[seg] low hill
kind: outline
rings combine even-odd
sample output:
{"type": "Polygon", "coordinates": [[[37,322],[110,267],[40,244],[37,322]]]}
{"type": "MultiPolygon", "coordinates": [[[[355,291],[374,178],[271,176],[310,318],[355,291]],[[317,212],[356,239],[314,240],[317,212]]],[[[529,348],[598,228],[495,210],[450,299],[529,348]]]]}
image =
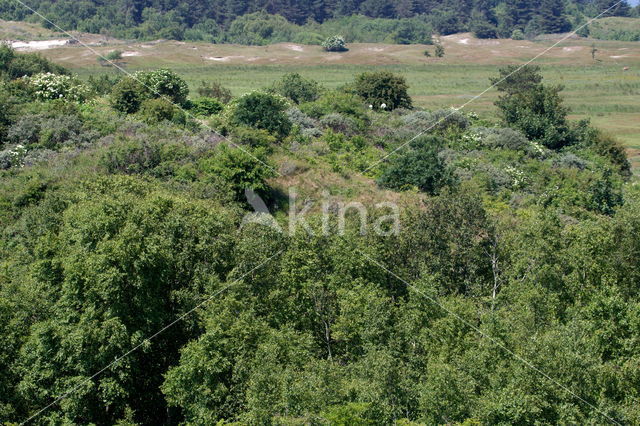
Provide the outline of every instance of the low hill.
{"type": "Polygon", "coordinates": [[[589,34],[591,38],[606,40],[635,41],[640,41],[640,18],[614,17],[609,17],[605,18],[599,19],[589,25],[589,34]]]}

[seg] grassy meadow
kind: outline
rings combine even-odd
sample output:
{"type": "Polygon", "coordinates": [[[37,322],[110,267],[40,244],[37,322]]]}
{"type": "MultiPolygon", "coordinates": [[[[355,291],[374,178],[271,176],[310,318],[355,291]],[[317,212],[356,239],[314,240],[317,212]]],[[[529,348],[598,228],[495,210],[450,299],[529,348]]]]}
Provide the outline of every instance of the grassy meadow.
{"type": "MultiPolygon", "coordinates": [[[[589,118],[599,127],[614,135],[627,146],[636,173],[640,173],[640,43],[578,39],[568,39],[554,46],[557,41],[478,40],[469,34],[457,34],[439,39],[447,51],[444,59],[424,56],[425,49],[433,52],[434,46],[367,44],[352,44],[348,53],[325,53],[320,47],[284,43],[267,46],[218,45],[170,41],[129,43],[105,39],[101,44],[93,36],[91,49],[103,55],[113,50],[124,51],[122,67],[129,71],[167,66],[181,74],[194,90],[202,80],[218,80],[236,95],[266,86],[286,72],[296,72],[319,81],[329,89],[351,82],[355,74],[372,69],[384,69],[405,75],[410,86],[410,93],[417,106],[433,109],[468,104],[465,108],[486,117],[495,116],[494,100],[498,94],[491,89],[478,99],[471,100],[489,87],[489,78],[496,75],[499,67],[508,64],[522,64],[540,55],[534,63],[541,65],[546,81],[565,86],[564,96],[574,118],[589,118]],[[597,50],[594,61],[591,54],[594,42],[597,50]]],[[[98,64],[95,53],[82,46],[68,46],[42,51],[44,55],[72,69],[83,77],[120,71],[98,64]]]]}

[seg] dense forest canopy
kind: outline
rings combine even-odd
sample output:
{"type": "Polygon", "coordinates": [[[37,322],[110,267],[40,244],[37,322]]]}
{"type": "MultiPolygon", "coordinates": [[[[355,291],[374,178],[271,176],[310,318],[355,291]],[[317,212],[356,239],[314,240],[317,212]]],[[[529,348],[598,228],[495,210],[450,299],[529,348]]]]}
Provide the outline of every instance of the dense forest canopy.
{"type": "MultiPolygon", "coordinates": [[[[436,32],[444,34],[473,30],[479,37],[510,37],[516,29],[528,36],[549,33],[566,32],[581,25],[587,18],[596,16],[616,4],[616,0],[364,0],[339,1],[335,0],[119,0],[110,1],[88,0],[28,1],[29,6],[47,19],[44,20],[16,1],[2,0],[0,4],[0,15],[3,19],[22,20],[28,19],[51,26],[48,20],[67,30],[71,29],[94,33],[103,33],[121,37],[186,39],[219,42],[243,42],[234,34],[240,31],[256,33],[258,38],[273,41],[295,41],[317,43],[318,37],[325,36],[332,30],[345,31],[354,23],[342,25],[324,23],[356,16],[382,20],[393,19],[395,23],[373,22],[372,26],[393,25],[392,31],[412,32],[415,26],[427,25],[436,32]],[[284,18],[281,23],[274,15],[284,18]]],[[[608,10],[604,16],[638,16],[638,7],[632,9],[625,1],[608,10]]],[[[411,42],[421,41],[408,37],[411,42]]]]}

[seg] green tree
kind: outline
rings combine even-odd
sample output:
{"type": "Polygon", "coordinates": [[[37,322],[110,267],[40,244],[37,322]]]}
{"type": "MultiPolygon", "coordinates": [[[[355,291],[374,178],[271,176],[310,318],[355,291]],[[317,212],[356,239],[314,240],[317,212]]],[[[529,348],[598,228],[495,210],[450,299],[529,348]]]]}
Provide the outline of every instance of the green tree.
{"type": "Polygon", "coordinates": [[[398,190],[408,189],[414,187],[430,194],[438,193],[441,188],[451,182],[451,177],[447,168],[438,155],[442,145],[441,141],[434,137],[422,137],[412,142],[410,146],[392,156],[377,182],[381,187],[398,190]]]}
{"type": "Polygon", "coordinates": [[[229,116],[231,124],[247,126],[266,130],[281,137],[287,136],[291,130],[292,125],[286,114],[287,102],[284,98],[271,94],[259,92],[252,92],[236,99],[230,108],[229,116]]]}
{"type": "Polygon", "coordinates": [[[376,109],[393,110],[399,108],[412,108],[412,101],[408,93],[408,86],[404,77],[395,75],[389,72],[382,71],[380,72],[366,72],[358,75],[355,80],[354,87],[355,93],[359,95],[366,103],[370,104],[376,109]]]}
{"type": "Polygon", "coordinates": [[[322,90],[320,86],[315,80],[307,79],[296,73],[290,73],[284,75],[281,79],[275,82],[271,87],[269,91],[280,95],[289,99],[297,104],[314,101],[319,98],[322,90]]]}
{"type": "Polygon", "coordinates": [[[146,90],[136,79],[127,77],[121,80],[114,86],[110,96],[110,101],[111,105],[114,109],[123,113],[130,114],[137,113],[146,97],[146,90]]]}
{"type": "Polygon", "coordinates": [[[541,0],[540,7],[538,12],[540,17],[541,22],[542,32],[547,33],[561,33],[569,31],[571,28],[571,24],[565,14],[565,4],[563,0],[541,0]]]}
{"type": "Polygon", "coordinates": [[[155,98],[164,98],[178,105],[185,105],[188,97],[189,91],[187,83],[173,71],[165,69],[160,69],[152,71],[138,72],[134,74],[133,78],[137,80],[148,93],[148,97],[155,98]]]}

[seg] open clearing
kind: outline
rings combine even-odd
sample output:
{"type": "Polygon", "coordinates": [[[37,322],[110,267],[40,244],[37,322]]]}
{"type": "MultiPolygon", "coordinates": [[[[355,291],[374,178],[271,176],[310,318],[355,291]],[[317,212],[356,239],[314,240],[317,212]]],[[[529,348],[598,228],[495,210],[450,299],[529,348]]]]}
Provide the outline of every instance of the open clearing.
{"type": "MultiPolygon", "coordinates": [[[[321,47],[288,43],[265,46],[220,45],[171,41],[141,42],[129,43],[93,35],[80,35],[80,40],[102,55],[116,49],[125,52],[123,66],[130,71],[160,67],[171,68],[185,77],[194,90],[202,80],[217,80],[237,94],[266,86],[286,72],[296,72],[317,80],[327,87],[334,88],[351,81],[356,73],[374,69],[384,69],[405,75],[416,105],[432,109],[463,105],[488,87],[489,78],[496,75],[498,67],[510,64],[523,64],[550,48],[556,41],[479,40],[468,34],[457,34],[439,38],[447,53],[444,58],[425,57],[424,51],[429,49],[433,55],[434,46],[414,45],[350,44],[348,53],[326,53],[321,47]]],[[[591,118],[594,123],[619,138],[628,148],[636,172],[640,172],[640,42],[621,42],[571,38],[552,48],[534,62],[542,66],[546,81],[565,86],[564,95],[574,118],[591,118]],[[598,50],[595,62],[591,56],[591,46],[594,41],[598,50]]],[[[45,56],[72,69],[83,77],[120,71],[99,65],[94,54],[81,45],[65,45],[39,51],[45,56]]],[[[495,110],[492,104],[497,95],[493,89],[465,107],[484,116],[494,116],[495,110]]]]}

